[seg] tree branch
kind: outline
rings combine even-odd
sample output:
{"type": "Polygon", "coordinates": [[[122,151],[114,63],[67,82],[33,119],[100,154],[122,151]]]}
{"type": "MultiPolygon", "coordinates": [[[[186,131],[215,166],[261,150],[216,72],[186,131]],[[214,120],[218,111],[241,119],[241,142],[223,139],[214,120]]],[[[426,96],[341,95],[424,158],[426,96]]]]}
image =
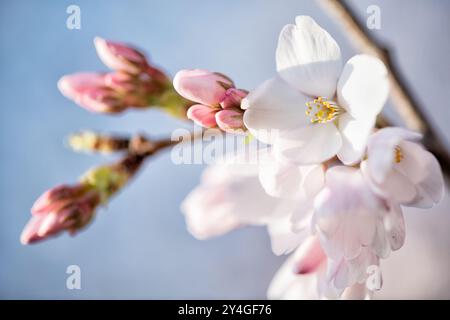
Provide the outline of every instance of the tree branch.
{"type": "Polygon", "coordinates": [[[450,181],[450,155],[446,145],[438,133],[433,127],[432,122],[416,100],[407,85],[399,70],[392,60],[390,50],[386,46],[381,44],[370,34],[362,23],[357,18],[353,10],[343,0],[318,0],[322,7],[339,22],[356,48],[362,52],[373,55],[377,57],[384,62],[388,70],[388,76],[390,83],[390,96],[395,109],[408,128],[422,133],[424,136],[423,143],[437,158],[440,163],[446,178],[450,181]]]}

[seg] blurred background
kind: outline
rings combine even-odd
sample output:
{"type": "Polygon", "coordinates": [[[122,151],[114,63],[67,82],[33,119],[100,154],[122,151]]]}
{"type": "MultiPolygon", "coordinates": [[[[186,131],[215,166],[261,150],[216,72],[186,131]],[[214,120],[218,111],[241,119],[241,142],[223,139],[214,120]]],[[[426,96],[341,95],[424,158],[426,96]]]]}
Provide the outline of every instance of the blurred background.
{"type": "MultiPolygon", "coordinates": [[[[119,116],[93,115],[63,97],[56,88],[56,82],[62,75],[79,71],[101,71],[106,69],[97,58],[92,41],[95,35],[134,44],[147,52],[153,61],[172,74],[183,68],[202,68],[223,72],[234,79],[238,87],[252,89],[275,73],[274,56],[278,35],[283,25],[293,22],[296,15],[312,15],[340,44],[345,61],[355,53],[339,26],[313,1],[285,0],[208,1],[204,0],[142,1],[49,1],[0,1],[0,143],[1,155],[0,178],[0,299],[82,299],[263,298],[272,277],[285,258],[273,256],[266,231],[261,228],[246,228],[210,241],[197,241],[187,231],[178,205],[198,182],[203,167],[199,165],[172,165],[169,152],[152,158],[138,177],[105,208],[100,210],[94,223],[74,238],[66,235],[32,246],[22,246],[19,241],[21,230],[29,218],[31,204],[46,189],[62,182],[73,182],[88,168],[112,159],[73,153],[62,143],[69,133],[83,129],[129,133],[144,132],[155,135],[168,135],[176,128],[186,125],[155,110],[127,112],[119,116]],[[80,265],[82,280],[82,290],[66,290],[66,267],[80,265]],[[66,29],[67,7],[72,3],[81,7],[81,30],[66,29]]],[[[450,112],[447,95],[450,91],[450,19],[450,1],[404,0],[391,1],[364,0],[348,2],[364,20],[367,7],[375,4],[381,8],[381,30],[370,31],[378,38],[395,48],[394,58],[418,98],[448,143],[450,112]]],[[[383,263],[384,287],[377,296],[383,298],[450,298],[450,201],[448,197],[432,211],[406,210],[407,238],[405,246],[383,263]]]]}

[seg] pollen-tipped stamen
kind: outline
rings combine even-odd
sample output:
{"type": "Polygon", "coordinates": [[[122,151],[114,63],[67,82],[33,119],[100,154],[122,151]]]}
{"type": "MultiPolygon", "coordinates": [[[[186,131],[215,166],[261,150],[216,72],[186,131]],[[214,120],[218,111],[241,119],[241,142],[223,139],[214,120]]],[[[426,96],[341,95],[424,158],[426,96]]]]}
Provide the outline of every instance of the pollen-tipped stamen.
{"type": "Polygon", "coordinates": [[[326,123],[335,120],[341,111],[341,108],[332,101],[325,100],[323,97],[318,97],[313,100],[306,103],[306,109],[305,114],[311,118],[311,123],[326,123]]]}
{"type": "Polygon", "coordinates": [[[394,150],[394,159],[395,163],[399,163],[404,159],[404,155],[402,149],[398,146],[396,146],[394,150]]]}

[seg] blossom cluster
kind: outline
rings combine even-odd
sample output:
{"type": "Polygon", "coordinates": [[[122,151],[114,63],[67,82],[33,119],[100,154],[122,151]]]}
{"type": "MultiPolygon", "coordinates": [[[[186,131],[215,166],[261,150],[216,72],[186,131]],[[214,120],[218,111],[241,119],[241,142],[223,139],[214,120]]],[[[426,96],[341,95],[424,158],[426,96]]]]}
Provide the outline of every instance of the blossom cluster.
{"type": "MultiPolygon", "coordinates": [[[[269,298],[282,299],[342,298],[347,299],[366,298],[381,287],[381,279],[368,279],[374,267],[379,269],[380,261],[404,245],[406,234],[403,207],[431,208],[442,200],[445,188],[441,168],[435,157],[420,144],[421,134],[397,127],[376,128],[376,121],[389,95],[388,71],[382,61],[370,55],[360,54],[343,63],[340,48],[332,36],[308,16],[298,16],[293,24],[286,25],[281,31],[276,52],[276,75],[250,91],[238,88],[229,77],[221,73],[198,69],[178,71],[172,82],[165,73],[150,63],[142,52],[124,44],[96,38],[94,42],[99,58],[113,71],[108,73],[78,73],[62,77],[58,83],[59,90],[67,97],[90,111],[100,113],[118,113],[130,108],[160,107],[173,115],[190,119],[201,126],[230,133],[247,135],[244,143],[251,143],[249,137],[256,137],[257,148],[246,148],[241,155],[227,156],[208,167],[203,173],[200,185],[191,192],[181,205],[190,232],[199,240],[221,235],[240,227],[252,225],[267,227],[273,252],[278,255],[291,254],[273,280],[268,291],[269,298]]],[[[22,233],[21,242],[27,245],[67,231],[73,235],[93,220],[97,207],[105,203],[132,178],[145,158],[159,148],[173,145],[173,140],[153,143],[142,138],[132,139],[82,132],[71,137],[69,143],[74,150],[107,153],[120,151],[127,154],[120,162],[91,170],[75,184],[58,186],[44,193],[32,207],[32,217],[22,233]]]]}
{"type": "MultiPolygon", "coordinates": [[[[94,42],[97,53],[102,62],[113,71],[108,73],[100,72],[81,72],[63,76],[58,83],[58,87],[62,94],[89,111],[97,113],[118,113],[130,108],[144,108],[154,105],[166,105],[174,97],[171,93],[172,85],[170,80],[163,71],[149,63],[144,54],[138,50],[122,43],[110,41],[96,37],[94,42]]],[[[186,103],[178,99],[176,103],[186,103]]]]}
{"type": "MultiPolygon", "coordinates": [[[[401,248],[405,241],[405,222],[402,211],[403,207],[431,208],[441,200],[444,194],[444,182],[441,169],[436,158],[419,143],[420,134],[399,127],[375,128],[376,119],[387,99],[389,91],[388,73],[384,64],[377,58],[367,55],[356,55],[343,64],[340,49],[335,40],[310,17],[298,16],[295,22],[284,27],[280,33],[276,55],[277,75],[241,98],[234,108],[235,127],[243,128],[268,147],[258,150],[258,162],[250,162],[247,154],[212,165],[204,172],[200,185],[186,198],[182,205],[189,231],[200,240],[220,235],[242,226],[259,225],[267,227],[275,255],[293,253],[275,277],[268,291],[269,298],[366,298],[381,287],[381,278],[377,286],[367,286],[370,267],[376,266],[392,252],[401,248]]],[[[201,104],[189,109],[189,118],[206,127],[222,126],[220,114],[228,109],[221,104],[232,84],[227,77],[198,70],[183,70],[175,78],[174,88],[182,95],[201,104]]]]}

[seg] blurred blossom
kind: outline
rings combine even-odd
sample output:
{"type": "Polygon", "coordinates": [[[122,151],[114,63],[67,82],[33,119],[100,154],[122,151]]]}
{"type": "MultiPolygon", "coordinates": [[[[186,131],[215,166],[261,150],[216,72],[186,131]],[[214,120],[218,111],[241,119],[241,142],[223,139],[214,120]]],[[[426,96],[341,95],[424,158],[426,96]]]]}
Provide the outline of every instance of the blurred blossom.
{"type": "Polygon", "coordinates": [[[62,94],[91,112],[102,113],[118,113],[130,108],[146,108],[152,106],[157,106],[176,116],[185,115],[186,110],[192,103],[183,98],[176,93],[168,76],[158,68],[150,64],[144,55],[135,49],[122,44],[105,40],[97,37],[94,42],[98,53],[103,62],[114,71],[109,73],[79,73],[63,76],[58,83],[58,87],[62,94]]]}
{"type": "Polygon", "coordinates": [[[82,152],[98,152],[107,154],[115,151],[126,150],[129,148],[129,139],[123,138],[114,137],[106,135],[101,135],[91,131],[84,131],[77,133],[73,134],[69,137],[68,142],[69,146],[75,151],[82,152]]]}
{"type": "Polygon", "coordinates": [[[58,82],[58,87],[62,94],[88,110],[92,112],[107,113],[113,113],[123,111],[126,107],[121,100],[119,93],[106,85],[105,80],[105,74],[85,73],[77,73],[75,74],[63,76],[58,82]]]}
{"type": "Polygon", "coordinates": [[[145,70],[148,65],[145,55],[130,46],[120,43],[111,41],[98,37],[93,40],[99,57],[105,65],[114,70],[124,71],[133,74],[137,74],[145,70]]]}
{"type": "MultiPolygon", "coordinates": [[[[267,295],[269,299],[296,300],[312,300],[319,299],[336,298],[336,292],[332,292],[328,286],[328,282],[336,277],[328,277],[326,275],[329,262],[320,245],[320,242],[317,236],[309,236],[302,244],[285,262],[275,275],[268,289],[267,295]]],[[[357,283],[343,290],[341,294],[341,299],[364,299],[368,297],[368,291],[364,283],[357,283]]]]}
{"type": "Polygon", "coordinates": [[[371,265],[378,265],[379,258],[387,258],[391,250],[397,250],[403,245],[405,237],[405,228],[402,211],[398,205],[376,195],[372,190],[359,169],[341,166],[337,166],[327,170],[325,188],[316,196],[314,205],[315,214],[313,219],[320,237],[322,246],[327,255],[333,262],[328,273],[333,275],[334,279],[330,280],[331,287],[339,292],[350,286],[365,280],[367,276],[367,267],[371,265]]]}
{"type": "Polygon", "coordinates": [[[43,194],[34,204],[32,210],[32,217],[23,231],[21,237],[22,244],[30,244],[57,234],[65,230],[72,234],[76,233],[80,229],[84,227],[93,217],[95,209],[100,202],[100,195],[95,189],[83,184],[77,184],[72,186],[66,185],[53,188],[43,194]]]}
{"type": "Polygon", "coordinates": [[[235,133],[241,130],[246,130],[243,121],[243,111],[241,108],[241,101],[247,95],[247,91],[240,89],[236,89],[232,80],[228,77],[222,74],[199,69],[182,70],[177,73],[173,81],[174,88],[179,94],[185,98],[198,103],[188,109],[187,117],[203,127],[209,128],[218,127],[226,132],[235,133]]]}
{"type": "Polygon", "coordinates": [[[116,164],[95,168],[87,172],[76,185],[64,185],[53,188],[47,191],[37,199],[31,210],[32,216],[22,233],[21,238],[22,244],[29,244],[55,236],[64,231],[67,231],[73,235],[83,228],[92,220],[99,205],[106,203],[116,192],[120,190],[133,175],[142,162],[142,158],[136,155],[131,155],[116,164]]]}
{"type": "MultiPolygon", "coordinates": [[[[253,225],[262,225],[267,227],[271,240],[273,250],[277,255],[292,251],[305,237],[303,232],[291,229],[290,219],[295,203],[289,199],[281,199],[268,195],[260,184],[259,175],[259,166],[258,161],[251,160],[247,153],[231,157],[227,157],[208,167],[203,173],[200,185],[191,192],[182,203],[181,210],[185,216],[188,229],[196,238],[203,239],[224,234],[240,226],[253,225]]],[[[259,162],[263,157],[261,151],[257,155],[259,162]]]]}
{"type": "Polygon", "coordinates": [[[368,145],[367,160],[362,162],[361,167],[372,187],[377,193],[384,197],[388,197],[401,204],[409,206],[425,208],[430,208],[441,201],[444,195],[445,190],[443,174],[437,159],[430,152],[426,150],[419,144],[415,142],[421,138],[421,135],[405,129],[392,127],[382,129],[373,134],[370,139],[368,145]]]}
{"type": "Polygon", "coordinates": [[[342,67],[340,48],[333,38],[310,17],[298,16],[295,25],[286,25],[281,32],[276,52],[277,76],[265,82],[246,97],[242,103],[245,110],[244,123],[250,132],[262,141],[273,145],[280,155],[299,164],[316,164],[327,160],[336,155],[345,164],[351,165],[359,162],[365,149],[367,139],[375,123],[376,116],[381,110],[388,96],[388,85],[387,72],[383,63],[376,58],[366,55],[358,55],[353,57],[342,67]],[[270,130],[278,130],[278,134],[269,136],[264,133],[270,130]]]}

